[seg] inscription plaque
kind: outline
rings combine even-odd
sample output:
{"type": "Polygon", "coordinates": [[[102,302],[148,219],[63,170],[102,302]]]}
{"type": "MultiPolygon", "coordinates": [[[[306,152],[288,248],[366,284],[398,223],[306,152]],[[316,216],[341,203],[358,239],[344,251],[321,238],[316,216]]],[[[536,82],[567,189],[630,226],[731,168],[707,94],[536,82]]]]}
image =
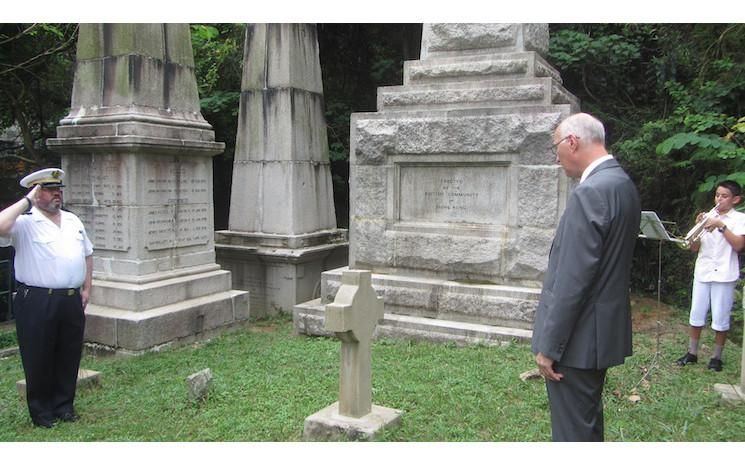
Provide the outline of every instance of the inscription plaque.
{"type": "Polygon", "coordinates": [[[204,201],[208,196],[208,183],[206,179],[190,179],[186,180],[168,179],[148,179],[146,189],[147,195],[170,204],[184,204],[204,201]]]}
{"type": "Polygon", "coordinates": [[[504,224],[507,219],[508,183],[508,164],[431,164],[400,164],[399,169],[399,219],[403,221],[424,222],[447,222],[489,224],[504,224]]]}
{"type": "Polygon", "coordinates": [[[202,162],[183,162],[177,163],[163,161],[149,163],[147,167],[147,177],[144,181],[144,204],[192,204],[207,203],[211,201],[209,181],[209,174],[207,170],[210,166],[202,162]]]}
{"type": "Polygon", "coordinates": [[[205,244],[209,242],[211,235],[210,209],[207,205],[192,204],[174,206],[154,207],[146,209],[145,222],[146,240],[145,245],[148,250],[159,250],[171,248],[205,244]]]}
{"type": "Polygon", "coordinates": [[[72,204],[86,204],[95,206],[104,205],[123,205],[125,177],[121,164],[117,159],[110,157],[97,157],[89,159],[82,159],[67,168],[73,170],[65,189],[65,199],[72,204]]]}
{"type": "Polygon", "coordinates": [[[130,220],[129,215],[129,209],[124,207],[115,207],[101,208],[84,206],[75,209],[79,217],[84,224],[89,238],[93,244],[95,249],[119,251],[125,251],[130,248],[129,229],[130,220]]]}

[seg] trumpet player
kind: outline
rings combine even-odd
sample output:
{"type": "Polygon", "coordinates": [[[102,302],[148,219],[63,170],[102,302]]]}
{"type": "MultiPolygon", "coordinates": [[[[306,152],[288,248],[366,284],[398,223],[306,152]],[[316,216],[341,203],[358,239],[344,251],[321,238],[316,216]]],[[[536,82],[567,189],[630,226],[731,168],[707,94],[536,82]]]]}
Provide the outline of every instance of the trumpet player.
{"type": "Polygon", "coordinates": [[[699,340],[710,308],[712,313],[711,326],[715,333],[715,347],[707,369],[720,372],[723,365],[721,358],[730,324],[731,309],[734,301],[735,284],[739,276],[739,266],[738,253],[745,248],[745,215],[733,209],[741,200],[741,187],[737,182],[727,180],[719,183],[716,190],[715,201],[718,206],[715,213],[706,218],[702,212],[697,216],[696,223],[704,221],[705,232],[694,239],[690,245],[691,250],[698,253],[695,264],[690,315],[689,346],[687,353],[675,362],[680,366],[697,363],[699,340]]]}

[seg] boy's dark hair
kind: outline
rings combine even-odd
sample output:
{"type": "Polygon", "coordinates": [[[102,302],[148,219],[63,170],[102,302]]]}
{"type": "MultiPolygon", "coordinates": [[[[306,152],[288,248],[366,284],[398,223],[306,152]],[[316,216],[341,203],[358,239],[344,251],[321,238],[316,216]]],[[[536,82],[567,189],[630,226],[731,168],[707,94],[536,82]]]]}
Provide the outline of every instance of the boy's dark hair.
{"type": "Polygon", "coordinates": [[[741,192],[741,186],[737,182],[730,180],[725,180],[718,183],[717,187],[723,187],[729,190],[733,196],[740,196],[741,192]]]}

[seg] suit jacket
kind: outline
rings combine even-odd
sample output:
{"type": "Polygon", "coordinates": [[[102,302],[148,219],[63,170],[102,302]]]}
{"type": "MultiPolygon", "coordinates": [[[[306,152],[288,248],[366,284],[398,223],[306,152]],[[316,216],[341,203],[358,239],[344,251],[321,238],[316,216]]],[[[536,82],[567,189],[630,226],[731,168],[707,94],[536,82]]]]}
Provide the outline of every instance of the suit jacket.
{"type": "Polygon", "coordinates": [[[533,354],[540,352],[565,366],[583,369],[601,369],[620,364],[632,353],[632,335],[629,294],[631,261],[640,223],[640,200],[634,184],[615,159],[610,159],[597,166],[584,182],[578,185],[570,197],[557,229],[549,256],[549,262],[535,319],[532,342],[533,354]]]}

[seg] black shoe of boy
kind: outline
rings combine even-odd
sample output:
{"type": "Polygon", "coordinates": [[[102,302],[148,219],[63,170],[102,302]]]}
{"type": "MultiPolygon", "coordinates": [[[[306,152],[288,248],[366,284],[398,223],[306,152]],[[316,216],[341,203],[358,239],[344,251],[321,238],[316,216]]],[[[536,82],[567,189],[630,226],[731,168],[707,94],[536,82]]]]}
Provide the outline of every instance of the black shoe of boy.
{"type": "Polygon", "coordinates": [[[716,358],[711,358],[708,364],[708,369],[711,370],[718,372],[722,371],[723,364],[721,360],[716,358]]]}
{"type": "Polygon", "coordinates": [[[689,364],[693,364],[697,363],[697,355],[690,354],[688,351],[684,356],[678,359],[677,358],[676,364],[679,366],[684,366],[689,364]]]}

